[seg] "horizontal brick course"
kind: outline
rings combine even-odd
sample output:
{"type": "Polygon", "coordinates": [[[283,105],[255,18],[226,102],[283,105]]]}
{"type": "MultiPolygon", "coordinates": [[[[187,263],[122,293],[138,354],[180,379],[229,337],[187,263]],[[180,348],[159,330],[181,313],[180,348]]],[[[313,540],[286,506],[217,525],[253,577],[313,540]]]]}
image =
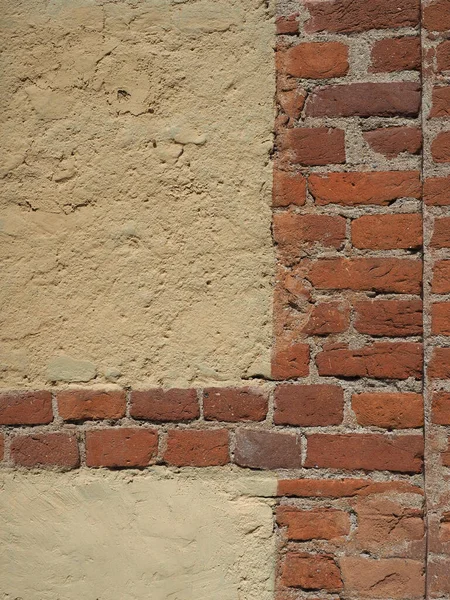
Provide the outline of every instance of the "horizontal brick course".
{"type": "Polygon", "coordinates": [[[331,164],[338,164],[345,163],[346,158],[345,145],[345,134],[342,129],[325,127],[307,128],[302,128],[288,129],[279,136],[279,144],[282,158],[293,164],[297,164],[307,166],[321,166],[331,164]]]}
{"type": "Polygon", "coordinates": [[[361,393],[352,396],[352,408],[355,413],[357,421],[360,425],[367,426],[375,426],[383,428],[392,429],[417,428],[423,426],[424,420],[423,399],[422,395],[414,393],[361,393]]]}
{"type": "Polygon", "coordinates": [[[261,469],[296,468],[301,468],[301,446],[299,437],[297,435],[288,433],[280,433],[272,431],[241,429],[236,432],[235,463],[240,466],[261,469]]]}
{"type": "Polygon", "coordinates": [[[77,440],[74,434],[59,433],[45,433],[26,435],[19,435],[12,438],[11,445],[11,457],[15,465],[27,467],[59,467],[65,469],[72,469],[78,467],[80,462],[77,440]]]}
{"type": "Polygon", "coordinates": [[[105,419],[119,419],[125,416],[126,406],[126,399],[124,391],[73,390],[58,392],[57,397],[58,413],[64,420],[75,421],[105,419]]]}
{"type": "Polygon", "coordinates": [[[52,399],[50,391],[33,391],[29,392],[19,391],[15,392],[6,392],[0,393],[0,425],[36,425],[49,423],[53,420],[52,399]]]}
{"type": "Polygon", "coordinates": [[[301,43],[290,48],[279,51],[277,56],[279,72],[298,78],[325,79],[333,77],[341,77],[346,75],[349,69],[348,56],[348,46],[340,42],[313,42],[311,43],[301,43]]]}
{"type": "Polygon", "coordinates": [[[203,404],[204,416],[206,420],[213,420],[230,422],[247,421],[260,421],[265,419],[268,409],[268,393],[261,390],[249,388],[206,388],[203,393],[203,404]]]}
{"type": "Polygon", "coordinates": [[[328,509],[302,510],[292,506],[281,506],[277,508],[276,517],[279,527],[287,527],[287,535],[290,540],[303,541],[316,539],[331,540],[348,535],[350,531],[350,519],[349,514],[343,511],[328,509]]]}
{"type": "Polygon", "coordinates": [[[164,461],[170,465],[179,466],[186,466],[201,467],[226,465],[229,461],[229,435],[228,431],[223,429],[205,430],[184,430],[177,429],[168,431],[167,448],[164,454],[164,461]]]}
{"type": "Polygon", "coordinates": [[[364,140],[368,143],[372,150],[383,155],[388,158],[395,158],[404,153],[415,155],[420,153],[422,146],[422,134],[420,129],[412,127],[400,127],[389,127],[381,128],[369,131],[363,133],[364,140]]]}
{"type": "Polygon", "coordinates": [[[158,433],[154,430],[139,428],[109,428],[100,430],[94,430],[86,432],[86,462],[87,466],[95,467],[132,468],[148,466],[156,456],[158,443],[158,433]]]}
{"type": "Polygon", "coordinates": [[[370,71],[375,72],[384,72],[388,73],[405,70],[419,70],[421,65],[421,58],[420,39],[417,37],[403,37],[399,38],[390,38],[376,41],[373,46],[371,54],[371,66],[370,71]]]}
{"type": "Polygon", "coordinates": [[[199,418],[200,412],[196,389],[173,389],[165,390],[158,388],[144,391],[132,391],[131,396],[130,414],[133,418],[158,422],[176,422],[188,421],[199,418]]]}
{"type": "Polygon", "coordinates": [[[339,425],[343,420],[344,398],[342,387],[333,385],[279,385],[275,391],[274,423],[278,425],[311,426],[339,425]]]}
{"type": "Polygon", "coordinates": [[[384,336],[403,337],[413,335],[421,335],[423,327],[422,300],[366,300],[353,303],[356,317],[354,325],[357,332],[368,334],[374,336],[384,336]]]}
{"type": "Polygon", "coordinates": [[[421,215],[414,213],[410,214],[378,215],[368,215],[362,216],[352,221],[351,233],[352,237],[352,243],[356,248],[380,250],[399,249],[410,249],[419,248],[422,244],[422,220],[421,215]]]}

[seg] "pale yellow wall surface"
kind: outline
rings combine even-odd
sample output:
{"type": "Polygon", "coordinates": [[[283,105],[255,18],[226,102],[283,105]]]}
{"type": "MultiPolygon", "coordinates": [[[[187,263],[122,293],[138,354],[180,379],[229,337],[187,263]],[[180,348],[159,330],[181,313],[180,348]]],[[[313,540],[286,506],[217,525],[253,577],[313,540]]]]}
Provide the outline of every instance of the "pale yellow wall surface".
{"type": "Polygon", "coordinates": [[[263,0],[164,0],[99,2],[84,0],[1,0],[2,106],[1,142],[6,151],[1,162],[0,246],[1,262],[0,359],[1,387],[41,387],[53,382],[116,382],[122,385],[188,385],[205,382],[235,382],[249,376],[268,373],[271,332],[271,285],[273,270],[270,230],[271,167],[269,157],[272,140],[274,83],[273,48],[273,17],[263,0]]]}
{"type": "Polygon", "coordinates": [[[43,600],[272,600],[275,565],[275,543],[270,498],[248,497],[245,493],[274,494],[277,480],[271,475],[241,477],[222,469],[186,470],[181,474],[171,474],[163,469],[155,469],[150,473],[133,477],[128,474],[96,471],[72,474],[50,473],[30,474],[19,473],[3,475],[0,493],[0,599],[43,600]]]}

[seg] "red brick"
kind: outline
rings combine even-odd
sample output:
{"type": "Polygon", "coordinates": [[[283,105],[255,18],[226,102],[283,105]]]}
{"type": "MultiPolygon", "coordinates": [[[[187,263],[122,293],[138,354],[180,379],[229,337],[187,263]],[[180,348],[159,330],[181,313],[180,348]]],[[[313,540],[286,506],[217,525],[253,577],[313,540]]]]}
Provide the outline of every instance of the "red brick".
{"type": "Polygon", "coordinates": [[[345,556],[340,559],[340,563],[347,593],[356,598],[389,598],[390,600],[399,599],[406,600],[423,599],[425,591],[424,564],[422,560],[418,561],[400,558],[393,558],[377,560],[369,558],[345,556]]]}
{"type": "Polygon", "coordinates": [[[419,173],[416,171],[394,172],[371,172],[363,173],[353,172],[310,175],[308,184],[310,191],[318,205],[339,204],[348,206],[367,205],[388,205],[398,199],[405,197],[421,198],[421,186],[419,173]]]}
{"type": "Polygon", "coordinates": [[[86,432],[86,465],[93,467],[126,467],[130,468],[148,466],[156,456],[158,444],[158,434],[156,430],[140,428],[107,428],[109,429],[94,430],[86,432]]]}
{"type": "Polygon", "coordinates": [[[300,479],[278,480],[277,496],[300,497],[327,498],[336,498],[360,496],[367,496],[374,494],[389,492],[424,495],[423,490],[406,482],[400,481],[379,482],[363,479],[300,479]]]}
{"type": "Polygon", "coordinates": [[[434,348],[431,359],[428,366],[428,377],[436,379],[446,379],[450,378],[450,348],[434,348]]]}
{"type": "Polygon", "coordinates": [[[54,466],[69,469],[78,467],[80,461],[77,440],[75,435],[62,433],[44,433],[38,434],[19,436],[13,438],[11,444],[11,455],[13,462],[17,465],[28,467],[32,467],[41,466],[41,467],[54,466]]]}
{"type": "Polygon", "coordinates": [[[450,393],[446,392],[438,392],[433,395],[432,406],[432,422],[439,425],[450,425],[450,393]]]}
{"type": "Polygon", "coordinates": [[[299,119],[306,99],[306,92],[302,90],[295,89],[291,90],[283,91],[278,91],[277,96],[277,101],[282,112],[283,112],[291,119],[299,119]]]}
{"type": "Polygon", "coordinates": [[[417,343],[401,342],[376,342],[358,349],[350,349],[342,344],[332,344],[325,346],[323,351],[316,356],[316,362],[320,376],[352,377],[370,377],[380,379],[406,379],[410,377],[421,380],[423,358],[422,345],[417,343]]]}
{"type": "Polygon", "coordinates": [[[423,448],[423,437],[419,435],[388,436],[384,434],[312,434],[307,437],[307,455],[305,466],[312,468],[330,468],[350,470],[384,470],[407,473],[418,473],[422,470],[423,448]]]}
{"type": "Polygon", "coordinates": [[[309,364],[310,350],[308,344],[300,343],[295,343],[284,345],[277,343],[273,353],[272,362],[272,377],[277,380],[280,380],[307,376],[309,373],[309,364]]]}
{"type": "Polygon", "coordinates": [[[75,421],[103,419],[119,419],[125,416],[126,406],[126,399],[124,391],[80,390],[69,390],[58,392],[57,397],[59,416],[68,421],[75,421]]]}
{"type": "Polygon", "coordinates": [[[325,31],[332,32],[347,33],[368,31],[372,29],[389,29],[403,27],[415,27],[419,22],[419,3],[415,0],[378,0],[374,2],[367,2],[367,0],[334,0],[326,2],[315,0],[305,3],[311,17],[305,22],[305,31],[310,32],[325,31]]]}
{"type": "Polygon", "coordinates": [[[305,204],[306,198],[306,180],[301,174],[289,174],[275,169],[273,177],[273,207],[283,207],[288,206],[291,204],[301,206],[305,204]]]}
{"type": "Polygon", "coordinates": [[[133,391],[131,395],[131,404],[130,413],[132,417],[156,422],[185,421],[189,421],[198,418],[200,414],[199,405],[197,397],[197,393],[195,389],[172,389],[164,390],[160,388],[157,388],[144,391],[133,391]]]}
{"type": "Polygon", "coordinates": [[[450,336],[450,302],[443,302],[441,303],[436,303],[432,304],[431,310],[432,314],[432,334],[437,335],[443,335],[450,336]]]}
{"type": "Polygon", "coordinates": [[[345,135],[343,130],[335,128],[318,127],[314,128],[303,128],[287,129],[278,136],[278,145],[284,159],[289,161],[292,164],[298,164],[308,166],[318,166],[330,164],[338,164],[345,163],[346,158],[345,149],[345,135]]]}
{"type": "Polygon", "coordinates": [[[385,292],[418,294],[421,292],[422,264],[419,260],[392,258],[333,258],[319,260],[311,263],[307,278],[316,289],[346,289],[385,292]]]}
{"type": "Polygon", "coordinates": [[[261,469],[296,468],[301,468],[301,447],[300,440],[297,435],[264,430],[255,430],[241,429],[236,431],[235,463],[240,466],[261,469]]]}
{"type": "Polygon", "coordinates": [[[446,32],[450,27],[450,5],[448,0],[438,0],[423,7],[422,23],[425,28],[431,31],[442,32],[446,32]]]}
{"type": "Polygon", "coordinates": [[[394,496],[390,498],[381,495],[357,499],[356,508],[358,527],[355,538],[357,550],[368,552],[373,556],[402,556],[412,558],[422,558],[425,548],[423,511],[419,509],[404,503],[401,499],[397,500],[394,496]]]}
{"type": "Polygon", "coordinates": [[[307,320],[301,331],[309,335],[326,335],[334,333],[340,333],[344,332],[348,329],[350,322],[350,314],[349,307],[339,302],[322,302],[312,306],[307,320]]]}
{"type": "Polygon", "coordinates": [[[368,215],[362,216],[352,221],[352,245],[358,248],[367,249],[383,250],[390,249],[409,249],[420,248],[423,242],[422,233],[422,219],[421,215],[415,213],[409,214],[376,215],[368,215]]]}
{"type": "Polygon", "coordinates": [[[353,116],[368,117],[372,116],[389,117],[397,116],[414,117],[419,114],[421,101],[420,84],[413,82],[393,82],[389,83],[355,83],[344,85],[333,85],[316,88],[308,97],[305,105],[306,117],[346,117],[353,116]]]}
{"type": "Polygon", "coordinates": [[[278,53],[277,61],[279,71],[295,78],[323,79],[346,76],[349,68],[348,57],[348,46],[340,42],[314,42],[312,43],[301,43],[278,53]]]}
{"type": "Polygon", "coordinates": [[[438,72],[441,72],[450,70],[450,41],[446,40],[439,45],[436,50],[437,62],[437,66],[438,72]]]}
{"type": "Polygon", "coordinates": [[[324,508],[309,510],[301,510],[292,506],[278,506],[276,514],[277,522],[280,527],[287,527],[287,535],[290,540],[303,541],[318,539],[330,540],[340,538],[349,534],[350,530],[350,519],[348,513],[343,511],[324,508]]]}
{"type": "Polygon", "coordinates": [[[206,420],[214,420],[230,422],[247,421],[261,421],[265,419],[268,409],[268,396],[266,391],[256,388],[208,388],[204,390],[203,398],[204,416],[206,420]]]}
{"type": "Polygon", "coordinates": [[[440,261],[436,261],[434,268],[432,284],[432,292],[439,294],[443,294],[450,293],[450,260],[442,260],[440,261]]]}
{"type": "Polygon", "coordinates": [[[343,587],[339,569],[331,556],[320,554],[310,554],[289,552],[286,557],[282,567],[281,581],[284,586],[300,588],[306,590],[340,591],[343,587]]]}
{"type": "Polygon", "coordinates": [[[32,391],[28,392],[22,391],[14,391],[0,393],[0,425],[34,425],[50,423],[53,419],[51,392],[45,391],[32,391]]]}
{"type": "Polygon", "coordinates": [[[420,38],[416,37],[404,37],[400,38],[389,38],[376,41],[372,49],[371,57],[372,63],[371,72],[393,72],[407,70],[419,70],[421,65],[421,59],[420,38]]]}
{"type": "Polygon", "coordinates": [[[432,94],[432,105],[430,115],[432,117],[446,117],[450,116],[450,86],[441,86],[439,87],[434,87],[432,94]]]}
{"type": "Polygon", "coordinates": [[[276,22],[276,33],[279,35],[294,34],[298,33],[298,26],[299,26],[297,18],[298,14],[294,14],[287,17],[277,17],[276,22]]]}
{"type": "Polygon", "coordinates": [[[450,131],[444,131],[437,134],[431,145],[431,152],[433,159],[436,163],[450,163],[450,131]]]}
{"type": "Polygon", "coordinates": [[[368,300],[364,301],[355,302],[354,306],[356,317],[354,326],[357,331],[374,336],[401,336],[420,335],[423,329],[422,310],[422,302],[418,300],[368,300]]]}
{"type": "Polygon", "coordinates": [[[450,177],[438,177],[425,180],[424,185],[424,197],[425,203],[431,206],[446,206],[450,205],[450,177]]]}
{"type": "Polygon", "coordinates": [[[450,248],[450,217],[444,217],[440,218],[436,218],[434,224],[434,228],[433,235],[431,241],[431,246],[435,248],[450,248]]]}
{"type": "Polygon", "coordinates": [[[337,249],[342,247],[346,237],[346,222],[345,218],[339,216],[307,214],[301,215],[289,212],[284,212],[273,215],[273,230],[274,240],[281,254],[285,257],[291,260],[300,255],[303,248],[307,245],[318,245],[337,249]]]}
{"type": "Polygon", "coordinates": [[[390,429],[399,429],[421,427],[423,424],[424,415],[423,406],[423,399],[420,394],[410,393],[364,393],[352,395],[352,407],[358,423],[364,426],[375,426],[390,429]]]}
{"type": "Polygon", "coordinates": [[[217,466],[226,465],[229,461],[229,435],[228,431],[224,429],[204,430],[185,430],[175,429],[168,432],[167,450],[164,455],[165,462],[171,465],[180,466],[192,466],[196,467],[217,466]]]}
{"type": "Polygon", "coordinates": [[[441,598],[445,600],[450,596],[450,557],[443,557],[430,557],[427,567],[427,580],[429,584],[428,594],[429,592],[429,598],[441,598]]]}
{"type": "Polygon", "coordinates": [[[389,158],[394,158],[398,156],[402,153],[419,154],[422,146],[422,134],[420,129],[411,127],[386,127],[368,131],[363,133],[364,138],[373,150],[389,158]]]}
{"type": "Polygon", "coordinates": [[[274,424],[279,425],[310,426],[318,426],[337,425],[341,423],[343,419],[344,399],[342,387],[333,385],[303,385],[289,384],[276,386],[275,395],[274,424]]]}

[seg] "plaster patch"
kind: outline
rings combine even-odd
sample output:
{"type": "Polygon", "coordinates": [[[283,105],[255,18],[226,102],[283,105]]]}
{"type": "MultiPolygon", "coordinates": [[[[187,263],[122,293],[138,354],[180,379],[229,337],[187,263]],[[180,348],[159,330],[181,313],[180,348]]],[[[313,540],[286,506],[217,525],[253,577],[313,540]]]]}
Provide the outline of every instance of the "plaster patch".
{"type": "MultiPolygon", "coordinates": [[[[230,472],[217,476],[212,469],[198,477],[195,470],[173,476],[161,469],[155,469],[146,474],[132,477],[125,473],[95,472],[71,474],[39,473],[32,474],[12,473],[3,474],[0,495],[0,585],[3,598],[19,597],[25,600],[80,600],[110,600],[115,597],[124,600],[244,600],[268,600],[272,598],[275,563],[275,546],[271,500],[241,495],[232,480],[236,475],[230,472]]],[[[238,477],[241,486],[246,477],[238,477]]],[[[271,476],[264,476],[267,484],[271,476]]]]}

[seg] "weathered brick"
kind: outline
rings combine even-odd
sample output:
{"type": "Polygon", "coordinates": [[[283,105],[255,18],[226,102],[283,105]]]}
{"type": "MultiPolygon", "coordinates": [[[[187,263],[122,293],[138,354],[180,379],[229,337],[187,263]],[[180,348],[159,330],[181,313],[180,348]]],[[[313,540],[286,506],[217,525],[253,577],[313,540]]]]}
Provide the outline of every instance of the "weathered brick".
{"type": "Polygon", "coordinates": [[[433,88],[432,97],[432,105],[430,113],[430,117],[446,117],[450,116],[450,86],[441,86],[433,88]]]}
{"type": "Polygon", "coordinates": [[[80,464],[78,445],[75,435],[62,433],[40,433],[42,434],[23,435],[17,436],[12,439],[11,446],[11,457],[14,464],[27,467],[44,467],[55,466],[67,469],[77,468],[80,464]]]}
{"type": "Polygon", "coordinates": [[[195,389],[172,389],[164,390],[160,388],[155,388],[143,391],[133,391],[131,395],[131,403],[130,412],[131,416],[137,419],[149,420],[154,422],[187,421],[198,418],[200,414],[199,405],[197,397],[197,393],[195,389]]]}
{"type": "Polygon", "coordinates": [[[321,127],[311,128],[301,127],[303,128],[287,129],[278,136],[278,145],[284,159],[293,164],[298,164],[308,166],[318,166],[330,164],[338,164],[345,163],[346,158],[345,147],[345,133],[342,129],[321,127]]]}
{"type": "Polygon", "coordinates": [[[312,468],[330,468],[350,470],[384,470],[407,473],[419,473],[422,468],[423,450],[424,444],[422,435],[389,436],[382,434],[312,434],[307,437],[307,454],[305,466],[312,468]]]}
{"type": "Polygon", "coordinates": [[[431,206],[445,206],[450,205],[450,177],[436,177],[434,178],[429,178],[424,181],[424,197],[425,203],[431,206]]]}
{"type": "Polygon", "coordinates": [[[394,258],[333,258],[320,260],[310,263],[307,279],[318,289],[346,289],[384,292],[417,294],[421,292],[422,270],[422,262],[417,260],[394,258]]]}
{"type": "Polygon", "coordinates": [[[433,303],[431,307],[432,323],[432,334],[437,335],[450,335],[450,302],[433,303]]]}
{"type": "Polygon", "coordinates": [[[305,204],[306,198],[306,180],[301,174],[291,174],[275,169],[273,176],[273,207],[284,207],[292,204],[294,205],[301,206],[305,204]]]}
{"type": "Polygon", "coordinates": [[[433,395],[432,404],[432,422],[439,425],[450,425],[450,393],[446,392],[438,392],[433,395]]]}
{"type": "Polygon", "coordinates": [[[434,267],[432,285],[432,291],[437,294],[443,294],[450,293],[450,260],[440,260],[435,263],[434,267]]]}
{"type": "Polygon", "coordinates": [[[388,498],[382,495],[359,498],[356,504],[358,526],[355,538],[357,550],[368,552],[373,556],[402,556],[412,558],[422,558],[425,548],[423,510],[411,506],[402,504],[401,500],[397,500],[395,496],[388,498]]]}
{"type": "Polygon", "coordinates": [[[298,89],[292,89],[294,90],[280,91],[277,94],[277,101],[280,108],[289,118],[294,120],[299,118],[305,102],[306,96],[306,92],[298,89]]]}
{"type": "Polygon", "coordinates": [[[430,557],[427,566],[427,580],[429,584],[428,594],[429,592],[429,598],[440,598],[444,600],[450,596],[450,557],[440,556],[442,557],[430,557]]]}
{"type": "Polygon", "coordinates": [[[364,132],[363,136],[366,141],[374,151],[382,154],[388,158],[394,158],[398,156],[402,153],[419,154],[422,146],[422,134],[420,129],[411,127],[386,127],[364,132]]]}
{"type": "Polygon", "coordinates": [[[398,558],[381,559],[377,560],[368,558],[347,556],[340,559],[340,563],[347,593],[359,598],[383,598],[409,600],[424,598],[425,589],[424,562],[420,561],[398,558]]]}
{"type": "Polygon", "coordinates": [[[312,215],[314,214],[301,215],[289,212],[284,212],[273,215],[273,231],[274,239],[282,256],[291,260],[298,257],[304,247],[308,245],[315,245],[336,248],[341,248],[346,238],[346,222],[345,218],[339,216],[323,215],[312,215]]]}
{"type": "Polygon", "coordinates": [[[450,163],[450,131],[444,131],[437,134],[431,145],[431,152],[434,162],[439,163],[450,163]]]}
{"type": "Polygon", "coordinates": [[[430,31],[445,32],[450,29],[450,6],[448,0],[438,0],[429,4],[423,6],[422,22],[423,26],[430,31]]]}
{"type": "Polygon", "coordinates": [[[108,429],[91,430],[86,433],[86,465],[93,467],[111,467],[115,468],[122,467],[132,468],[148,466],[156,456],[158,444],[158,434],[156,430],[140,428],[106,428],[108,429]]]}
{"type": "Polygon", "coordinates": [[[124,390],[118,391],[80,390],[66,390],[57,393],[57,399],[59,416],[68,421],[75,421],[103,419],[119,419],[125,416],[126,406],[126,399],[124,390]]]}
{"type": "Polygon", "coordinates": [[[422,304],[421,300],[368,300],[366,301],[359,301],[354,303],[354,308],[356,315],[354,326],[357,331],[374,336],[401,336],[420,335],[423,329],[422,304]]]}
{"type": "Polygon", "coordinates": [[[438,72],[442,72],[450,70],[450,41],[448,39],[437,46],[436,50],[437,68],[438,72]]]}
{"type": "Polygon", "coordinates": [[[53,419],[51,392],[45,391],[14,391],[0,393],[0,425],[34,425],[50,423],[53,419]]]}
{"type": "Polygon", "coordinates": [[[450,378],[450,348],[434,348],[428,367],[428,377],[436,379],[446,379],[450,378]]]}
{"type": "Polygon", "coordinates": [[[421,185],[418,171],[393,171],[391,172],[375,172],[361,173],[353,172],[310,175],[308,182],[310,191],[317,205],[338,204],[349,206],[366,205],[388,205],[398,199],[406,197],[421,198],[421,185]]]}
{"type": "Polygon", "coordinates": [[[415,27],[419,21],[419,3],[415,0],[378,0],[374,2],[367,2],[367,0],[333,0],[326,2],[320,0],[306,1],[306,5],[311,17],[305,22],[305,30],[309,32],[326,31],[331,32],[348,33],[368,31],[372,29],[388,29],[402,27],[415,27]]]}
{"type": "Polygon", "coordinates": [[[275,347],[272,358],[272,377],[277,380],[280,380],[299,377],[306,377],[309,373],[309,367],[310,349],[308,344],[298,343],[283,344],[278,342],[275,347]]]}
{"type": "Polygon", "coordinates": [[[434,222],[434,228],[433,235],[431,241],[431,246],[435,248],[450,248],[450,217],[444,217],[440,218],[436,218],[434,222]]]}
{"type": "Polygon", "coordinates": [[[282,568],[281,580],[283,585],[287,587],[294,587],[309,590],[340,591],[343,587],[340,572],[333,558],[333,557],[321,554],[310,554],[289,552],[286,556],[282,568]]]}
{"type": "Polygon", "coordinates": [[[341,478],[337,479],[300,479],[278,480],[277,496],[300,497],[327,498],[336,498],[360,496],[366,496],[388,492],[424,495],[423,490],[406,482],[402,481],[374,482],[370,480],[351,478],[341,478]]]}
{"type": "Polygon", "coordinates": [[[312,335],[325,335],[344,332],[348,329],[350,322],[350,311],[348,306],[339,302],[322,302],[316,304],[311,307],[309,315],[305,324],[302,329],[305,334],[312,335]]]}
{"type": "Polygon", "coordinates": [[[229,434],[227,430],[223,429],[207,430],[176,429],[168,431],[167,447],[164,457],[164,461],[171,465],[180,466],[188,466],[201,467],[226,465],[229,461],[229,434]]]}
{"type": "Polygon", "coordinates": [[[203,397],[203,402],[204,416],[206,420],[214,420],[230,422],[247,421],[260,421],[265,419],[268,409],[268,395],[266,391],[256,388],[231,388],[208,388],[204,390],[203,397]]]}
{"type": "Polygon", "coordinates": [[[277,17],[276,22],[276,31],[277,35],[283,35],[294,34],[298,33],[298,26],[299,26],[297,18],[298,17],[297,13],[286,17],[282,16],[281,17],[277,17]]]}
{"type": "Polygon", "coordinates": [[[420,38],[416,37],[402,37],[400,38],[390,38],[376,41],[373,46],[371,56],[372,65],[369,71],[376,72],[393,72],[407,70],[419,70],[421,65],[421,59],[420,38]]]}
{"type": "Polygon", "coordinates": [[[352,116],[369,117],[373,116],[388,117],[399,116],[414,117],[419,114],[421,99],[420,84],[413,82],[393,82],[391,83],[358,83],[335,85],[316,88],[308,97],[305,104],[305,115],[311,117],[347,117],[352,116]]]}
{"type": "Polygon", "coordinates": [[[348,46],[340,42],[313,42],[311,43],[302,43],[277,53],[277,63],[279,71],[293,77],[299,78],[318,79],[346,76],[349,68],[348,55],[348,46]]]}
{"type": "Polygon", "coordinates": [[[357,421],[360,425],[367,426],[375,426],[390,429],[400,429],[421,427],[424,421],[423,398],[420,394],[412,393],[361,393],[352,396],[352,408],[355,413],[357,421]]]}
{"type": "Polygon", "coordinates": [[[379,215],[364,215],[352,221],[352,245],[358,248],[367,249],[383,250],[390,249],[412,249],[421,247],[423,241],[422,232],[422,216],[416,213],[403,213],[401,214],[379,215]]]}
{"type": "Polygon", "coordinates": [[[294,468],[301,468],[301,447],[300,440],[297,435],[263,430],[255,430],[241,429],[236,432],[235,462],[240,466],[261,469],[294,468]]]}
{"type": "Polygon", "coordinates": [[[274,421],[275,425],[318,426],[337,425],[341,423],[343,418],[344,400],[343,391],[340,386],[332,385],[301,385],[290,384],[276,386],[275,395],[274,421]]]}
{"type": "Polygon", "coordinates": [[[343,537],[349,534],[350,530],[350,519],[348,513],[339,510],[327,509],[301,510],[295,507],[282,505],[278,507],[276,514],[277,522],[280,527],[287,527],[287,535],[290,540],[303,541],[318,539],[330,540],[343,537]]]}
{"type": "Polygon", "coordinates": [[[410,377],[421,380],[422,374],[423,353],[421,344],[405,342],[377,342],[357,349],[350,349],[341,343],[325,345],[323,351],[316,356],[316,362],[320,376],[353,377],[370,377],[380,379],[406,379],[410,377]]]}

